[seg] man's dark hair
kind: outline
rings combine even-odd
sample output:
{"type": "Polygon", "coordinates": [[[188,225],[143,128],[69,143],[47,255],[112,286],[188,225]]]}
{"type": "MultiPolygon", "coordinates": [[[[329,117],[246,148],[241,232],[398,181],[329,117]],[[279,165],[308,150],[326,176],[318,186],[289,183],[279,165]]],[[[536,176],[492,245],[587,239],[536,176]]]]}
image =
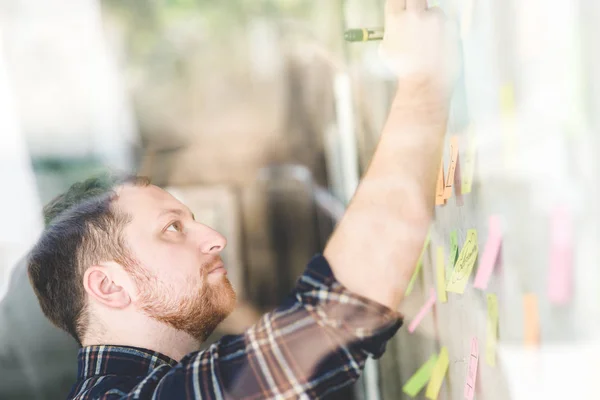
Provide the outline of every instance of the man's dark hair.
{"type": "Polygon", "coordinates": [[[43,312],[51,322],[74,337],[80,345],[89,324],[83,278],[86,268],[99,262],[111,260],[127,265],[130,260],[122,234],[122,230],[130,217],[115,207],[113,201],[116,197],[115,187],[127,184],[147,187],[149,180],[143,177],[105,174],[72,185],[67,192],[55,198],[44,207],[44,218],[46,227],[37,243],[31,251],[28,260],[28,275],[43,312]]]}

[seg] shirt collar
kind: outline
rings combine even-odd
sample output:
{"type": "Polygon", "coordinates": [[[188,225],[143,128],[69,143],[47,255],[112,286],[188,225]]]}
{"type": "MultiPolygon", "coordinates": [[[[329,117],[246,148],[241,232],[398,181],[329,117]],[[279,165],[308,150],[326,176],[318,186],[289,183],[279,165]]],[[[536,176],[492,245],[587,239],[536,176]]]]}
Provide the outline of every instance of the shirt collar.
{"type": "Polygon", "coordinates": [[[98,346],[87,346],[80,349],[78,356],[78,379],[86,379],[93,376],[98,375],[145,376],[161,365],[167,365],[174,366],[178,362],[165,355],[147,349],[125,346],[116,346],[100,345],[98,346]]]}

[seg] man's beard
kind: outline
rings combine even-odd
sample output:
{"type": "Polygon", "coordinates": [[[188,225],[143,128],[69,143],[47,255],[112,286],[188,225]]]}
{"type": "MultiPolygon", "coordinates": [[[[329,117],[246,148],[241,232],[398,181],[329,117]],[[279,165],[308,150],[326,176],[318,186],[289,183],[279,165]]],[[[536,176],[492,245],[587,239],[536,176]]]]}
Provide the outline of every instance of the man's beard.
{"type": "MultiPolygon", "coordinates": [[[[208,282],[206,268],[203,268],[203,286],[199,292],[196,286],[188,285],[183,292],[167,285],[150,274],[142,267],[137,266],[138,271],[133,271],[133,276],[140,291],[139,306],[141,310],[154,319],[167,324],[178,330],[184,331],[200,342],[204,342],[220,323],[233,311],[236,301],[236,295],[226,275],[220,275],[218,282],[208,282]]],[[[193,283],[197,285],[197,280],[192,278],[193,283]]]]}

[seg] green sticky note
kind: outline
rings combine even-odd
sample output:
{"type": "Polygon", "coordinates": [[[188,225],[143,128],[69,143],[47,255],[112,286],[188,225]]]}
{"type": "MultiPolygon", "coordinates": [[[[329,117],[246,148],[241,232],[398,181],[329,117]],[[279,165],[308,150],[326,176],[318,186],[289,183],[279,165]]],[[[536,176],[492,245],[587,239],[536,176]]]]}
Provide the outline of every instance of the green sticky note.
{"type": "Polygon", "coordinates": [[[431,378],[430,379],[426,391],[426,397],[431,400],[435,400],[437,399],[445,376],[449,366],[449,356],[448,351],[445,345],[440,351],[439,356],[432,370],[431,378]]]}
{"type": "Polygon", "coordinates": [[[431,377],[434,367],[437,361],[438,356],[437,354],[433,354],[428,361],[419,368],[415,373],[404,385],[402,390],[406,394],[414,398],[425,386],[428,382],[431,377]]]}
{"type": "Polygon", "coordinates": [[[424,254],[429,244],[430,240],[430,232],[428,232],[424,243],[423,248],[418,259],[417,264],[407,288],[405,294],[407,296],[412,292],[414,285],[422,267],[424,254]]]}
{"type": "Polygon", "coordinates": [[[478,240],[477,231],[474,229],[468,229],[467,237],[450,278],[447,283],[446,291],[455,293],[463,294],[478,256],[478,240]]]}
{"type": "Polygon", "coordinates": [[[450,253],[449,260],[446,267],[446,280],[450,279],[451,274],[453,270],[458,257],[459,250],[457,233],[456,229],[450,233],[450,253]]]}

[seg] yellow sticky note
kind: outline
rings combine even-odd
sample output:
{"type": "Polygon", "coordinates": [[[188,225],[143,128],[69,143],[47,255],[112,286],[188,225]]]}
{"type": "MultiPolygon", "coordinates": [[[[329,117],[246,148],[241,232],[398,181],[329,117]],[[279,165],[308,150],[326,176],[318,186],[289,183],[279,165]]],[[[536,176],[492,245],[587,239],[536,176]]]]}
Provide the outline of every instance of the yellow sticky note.
{"type": "Polygon", "coordinates": [[[446,284],[444,263],[444,250],[443,246],[438,246],[436,254],[436,261],[437,283],[437,294],[438,300],[442,303],[447,303],[446,284]]]}
{"type": "Polygon", "coordinates": [[[447,291],[456,293],[463,294],[477,258],[478,252],[478,244],[477,231],[474,229],[469,229],[465,243],[460,253],[457,261],[446,288],[447,291]]]}
{"type": "Polygon", "coordinates": [[[449,366],[449,358],[448,351],[446,346],[441,348],[438,358],[433,368],[433,370],[426,391],[426,396],[428,399],[435,400],[437,399],[445,376],[449,366]]]}
{"type": "Polygon", "coordinates": [[[463,195],[471,192],[474,178],[475,163],[477,148],[477,141],[472,129],[471,127],[468,136],[468,143],[466,152],[464,153],[464,157],[460,156],[463,163],[461,166],[461,177],[462,183],[461,192],[463,195]]]}
{"type": "Polygon", "coordinates": [[[515,110],[516,110],[515,101],[514,88],[512,84],[504,84],[500,90],[500,104],[502,120],[504,145],[504,151],[505,161],[507,166],[512,166],[515,155],[516,143],[517,139],[516,135],[515,110]]]}
{"type": "Polygon", "coordinates": [[[438,205],[444,205],[446,201],[444,195],[445,188],[444,171],[444,167],[443,158],[440,165],[440,169],[438,174],[438,178],[436,186],[435,204],[438,205]]]}
{"type": "Polygon", "coordinates": [[[540,328],[538,304],[537,295],[529,293],[523,296],[524,316],[524,341],[527,346],[538,346],[540,339],[540,328]]]}
{"type": "Polygon", "coordinates": [[[444,193],[443,195],[446,200],[451,197],[454,183],[456,169],[458,158],[459,153],[458,140],[458,136],[452,136],[450,142],[451,152],[450,150],[451,155],[450,164],[449,164],[447,177],[445,182],[444,193]]]}
{"type": "Polygon", "coordinates": [[[407,288],[405,294],[407,296],[411,293],[414,287],[414,285],[422,267],[423,259],[425,253],[430,241],[430,230],[427,235],[424,243],[423,248],[418,259],[417,264],[407,288]]]}
{"type": "Polygon", "coordinates": [[[419,368],[415,373],[405,384],[402,389],[404,393],[412,397],[414,397],[423,389],[430,379],[435,365],[438,357],[437,354],[433,354],[428,361],[419,368]]]}
{"type": "Polygon", "coordinates": [[[497,296],[491,293],[487,295],[487,306],[488,310],[487,325],[486,357],[487,363],[491,366],[496,366],[496,348],[498,336],[498,303],[497,296]]]}

